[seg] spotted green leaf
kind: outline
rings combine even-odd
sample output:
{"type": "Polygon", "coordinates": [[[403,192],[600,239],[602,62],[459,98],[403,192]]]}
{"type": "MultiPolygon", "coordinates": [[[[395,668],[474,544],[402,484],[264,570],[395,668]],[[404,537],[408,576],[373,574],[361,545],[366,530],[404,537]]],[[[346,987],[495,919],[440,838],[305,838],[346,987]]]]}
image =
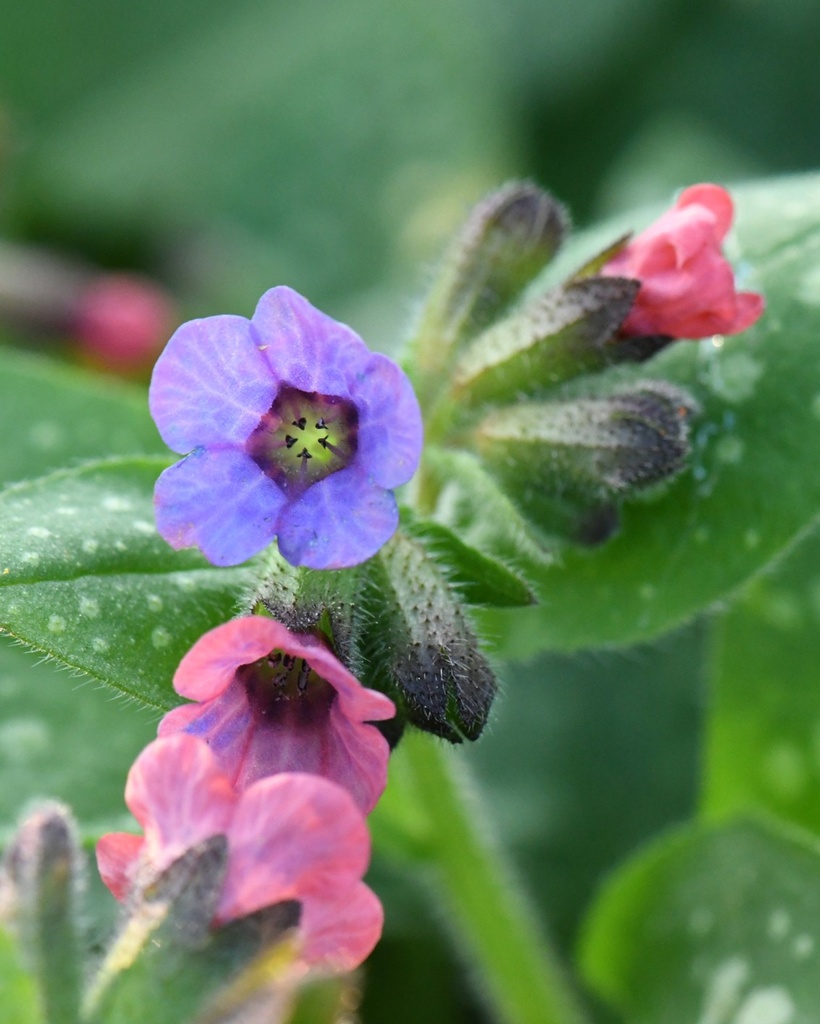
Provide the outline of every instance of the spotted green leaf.
{"type": "MultiPolygon", "coordinates": [[[[525,657],[542,648],[573,649],[589,645],[620,644],[649,638],[673,627],[728,596],[790,545],[820,511],[820,480],[816,458],[820,435],[820,176],[802,176],[737,189],[737,232],[730,252],[744,288],[763,291],[768,309],[759,323],[739,336],[675,344],[645,365],[619,371],[613,379],[661,378],[683,385],[702,405],[694,420],[692,465],[659,497],[626,505],[621,532],[600,549],[569,549],[559,562],[534,568],[534,581],[542,603],[535,609],[485,613],[485,626],[502,634],[501,648],[506,655],[525,657]]],[[[600,240],[600,231],[595,239],[580,239],[569,258],[579,263],[582,247],[594,248],[600,240]]],[[[640,228],[651,216],[635,215],[633,226],[640,228]]],[[[609,232],[615,236],[624,227],[621,221],[609,232]]],[[[591,385],[583,380],[575,391],[591,385]]]]}
{"type": "Polygon", "coordinates": [[[153,708],[164,709],[176,703],[169,681],[181,656],[203,632],[230,617],[251,579],[248,568],[214,569],[195,551],[174,552],[158,535],[153,524],[152,495],[155,479],[168,460],[147,457],[96,462],[10,487],[0,495],[0,628],[64,665],[80,670],[153,708]]]}
{"type": "Polygon", "coordinates": [[[820,658],[820,534],[815,530],[777,567],[748,585],[732,608],[715,623],[711,685],[713,689],[709,723],[704,802],[707,816],[721,818],[751,807],[763,808],[820,833],[820,688],[817,681],[820,658]]]}
{"type": "Polygon", "coordinates": [[[144,393],[139,389],[111,380],[102,380],[43,358],[0,347],[0,447],[0,484],[37,476],[87,458],[115,455],[157,453],[166,451],[149,416],[144,393]]]}
{"type": "Polygon", "coordinates": [[[820,985],[820,847],[801,833],[784,831],[770,823],[740,822],[714,829],[689,829],[664,840],[620,871],[608,885],[592,910],[581,952],[582,968],[590,985],[631,1024],[808,1024],[818,1018],[820,985]]]}
{"type": "Polygon", "coordinates": [[[140,749],[155,737],[157,714],[112,699],[112,691],[60,668],[57,663],[49,664],[8,637],[0,637],[0,846],[5,845],[19,816],[34,799],[49,796],[71,803],[83,835],[95,837],[106,831],[131,827],[123,801],[123,789],[126,773],[140,749]]]}

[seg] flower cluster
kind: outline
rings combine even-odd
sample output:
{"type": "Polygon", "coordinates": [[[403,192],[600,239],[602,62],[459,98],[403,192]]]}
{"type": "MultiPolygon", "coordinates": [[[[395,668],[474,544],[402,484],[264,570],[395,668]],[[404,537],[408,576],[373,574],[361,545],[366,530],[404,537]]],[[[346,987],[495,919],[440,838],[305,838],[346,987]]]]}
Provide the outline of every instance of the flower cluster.
{"type": "Polygon", "coordinates": [[[301,903],[300,942],[305,963],[350,970],[369,953],[381,932],[380,902],[360,880],[368,861],[369,841],[363,815],[374,807],[386,784],[388,743],[372,722],[393,717],[396,708],[386,696],[361,686],[317,636],[293,634],[277,622],[258,615],[230,621],[204,635],[182,660],[173,682],[178,692],[199,702],[171,710],[159,724],[159,738],[142,753],[131,770],[126,789],[126,803],[144,830],[144,837],[121,833],[105,835],[96,849],[102,878],[119,900],[163,871],[195,844],[214,835],[226,835],[229,851],[228,868],[215,919],[216,925],[291,898],[301,903]]]}
{"type": "MultiPolygon", "coordinates": [[[[96,850],[102,878],[120,900],[138,893],[197,845],[218,835],[227,843],[227,865],[212,924],[213,928],[286,900],[300,903],[299,950],[304,964],[348,970],[366,958],[381,933],[382,907],[362,880],[370,854],[364,815],[372,811],[386,784],[389,746],[378,724],[394,717],[397,706],[381,692],[363,686],[336,656],[320,614],[303,617],[313,631],[296,633],[264,614],[243,615],[208,632],[183,656],[172,685],[189,702],[165,714],[156,739],[139,757],[129,773],[125,800],[144,833],[103,836],[96,850]]],[[[542,510],[555,498],[593,500],[595,514],[607,513],[607,500],[631,487],[670,477],[686,460],[687,395],[657,382],[606,396],[569,403],[521,403],[522,394],[621,359],[646,358],[671,339],[741,331],[762,315],[763,297],[736,290],[732,269],[720,251],[734,212],[728,192],[711,184],[684,190],[675,207],[616,253],[601,269],[510,313],[503,305],[556,249],[566,218],[535,186],[507,188],[479,216],[427,322],[436,366],[450,365],[467,405],[503,403],[476,428],[485,465],[511,477],[510,494],[528,466],[542,469],[536,484],[555,477],[554,495],[526,482],[542,510]],[[433,330],[442,309],[451,320],[449,335],[433,330]]],[[[351,567],[369,559],[391,538],[399,522],[394,490],[414,475],[422,449],[421,412],[408,378],[394,362],[368,350],[358,336],[282,286],[264,294],[253,317],[217,316],[181,325],[156,364],[150,392],[150,408],[165,442],[185,457],[160,475],[154,496],[159,533],[175,548],[195,545],[217,566],[242,563],[276,539],[281,556],[294,565],[318,570],[351,567]]],[[[389,657],[401,664],[400,632],[408,651],[402,713],[416,701],[425,713],[416,724],[455,739],[480,733],[495,689],[491,669],[471,652],[470,630],[442,633],[444,620],[463,621],[445,575],[427,564],[428,551],[398,537],[382,558],[385,584],[405,597],[389,657]],[[436,656],[452,647],[466,670],[452,683],[450,662],[436,656]],[[472,732],[447,715],[477,706],[472,732]]]]}

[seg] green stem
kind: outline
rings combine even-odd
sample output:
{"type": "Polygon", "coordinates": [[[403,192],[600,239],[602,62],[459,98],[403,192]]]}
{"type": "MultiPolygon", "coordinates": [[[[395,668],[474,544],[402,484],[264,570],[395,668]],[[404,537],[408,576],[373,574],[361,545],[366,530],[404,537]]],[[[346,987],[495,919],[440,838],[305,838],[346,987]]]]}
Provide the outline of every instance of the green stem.
{"type": "Polygon", "coordinates": [[[488,837],[486,824],[474,793],[468,787],[464,767],[442,743],[415,731],[402,742],[403,753],[409,766],[420,803],[429,817],[431,855],[445,899],[445,910],[459,939],[469,952],[476,974],[500,1024],[583,1024],[585,1016],[568,984],[554,954],[534,918],[499,848],[488,837]]]}

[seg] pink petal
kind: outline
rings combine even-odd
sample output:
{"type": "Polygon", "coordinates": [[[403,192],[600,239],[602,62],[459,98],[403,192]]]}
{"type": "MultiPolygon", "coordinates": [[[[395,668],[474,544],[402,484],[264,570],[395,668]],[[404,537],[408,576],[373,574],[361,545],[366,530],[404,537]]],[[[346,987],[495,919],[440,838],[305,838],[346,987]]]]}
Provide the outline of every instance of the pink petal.
{"type": "Polygon", "coordinates": [[[158,724],[157,735],[161,738],[181,732],[201,715],[201,707],[196,704],[186,704],[175,708],[165,714],[158,724]]]}
{"type": "Polygon", "coordinates": [[[389,745],[375,726],[366,723],[392,718],[396,710],[388,697],[362,686],[321,640],[309,634],[293,634],[277,621],[252,615],[215,628],[199,640],[183,660],[173,680],[178,693],[203,701],[197,708],[173,709],[160,724],[161,737],[181,730],[205,740],[218,759],[220,769],[240,791],[265,777],[282,772],[309,772],[328,778],[349,790],[365,813],[373,809],[386,785],[389,745]],[[337,692],[326,701],[284,701],[261,712],[249,703],[245,687],[235,674],[240,665],[252,664],[277,649],[304,661],[337,692]]]}
{"type": "Polygon", "coordinates": [[[361,881],[352,891],[336,898],[324,899],[306,899],[303,904],[300,927],[303,937],[303,956],[308,964],[326,967],[338,971],[349,971],[360,965],[372,951],[381,936],[384,916],[382,906],[375,894],[361,881]]]}
{"type": "MultiPolygon", "coordinates": [[[[362,812],[370,813],[386,787],[389,744],[375,726],[347,718],[337,700],[322,713],[297,701],[282,702],[280,713],[268,716],[249,730],[248,743],[235,782],[236,788],[241,791],[263,778],[284,772],[304,772],[320,776],[340,785],[351,794],[362,812]]],[[[233,764],[227,764],[220,754],[220,764],[227,770],[233,771],[233,764]]]]}
{"type": "Polygon", "coordinates": [[[718,243],[723,241],[731,226],[734,215],[734,206],[731,196],[727,190],[718,185],[707,183],[702,183],[685,188],[678,198],[676,206],[679,210],[691,206],[699,206],[707,209],[713,215],[715,226],[715,238],[718,243]]]}
{"type": "MultiPolygon", "coordinates": [[[[298,707],[283,702],[281,716],[270,715],[258,722],[248,745],[245,763],[235,780],[240,790],[266,776],[282,772],[307,772],[320,775],[341,785],[352,794],[360,808],[367,814],[372,810],[386,786],[389,745],[378,729],[366,723],[393,718],[396,706],[386,696],[364,687],[338,660],[321,640],[308,634],[293,634],[277,623],[282,635],[279,647],[295,657],[303,659],[338,692],[325,719],[317,713],[312,720],[303,718],[298,707]]],[[[220,764],[232,775],[233,768],[220,755],[220,764]]]]}
{"type": "Polygon", "coordinates": [[[677,338],[699,338],[718,333],[735,333],[746,328],[763,313],[763,299],[751,293],[736,294],[733,270],[721,251],[721,243],[731,225],[733,214],[732,199],[726,190],[711,184],[700,184],[684,190],[675,206],[639,235],[602,269],[603,274],[629,276],[640,280],[641,288],[621,331],[627,336],[659,334],[677,338]]]}
{"type": "Polygon", "coordinates": [[[211,630],[200,638],[182,659],[173,679],[174,689],[181,695],[197,701],[210,700],[225,690],[234,678],[236,670],[240,665],[251,664],[270,653],[274,648],[285,646],[290,635],[289,631],[279,623],[262,616],[247,616],[230,621],[211,630]]]}
{"type": "Polygon", "coordinates": [[[143,750],[129,772],[125,794],[126,803],[145,831],[146,852],[155,868],[162,870],[188,849],[210,836],[227,833],[234,811],[237,798],[227,778],[220,772],[215,758],[204,742],[184,733],[156,740],[143,750]]]}
{"type": "Polygon", "coordinates": [[[132,869],[145,843],[144,837],[126,833],[110,833],[101,837],[97,844],[96,851],[97,864],[103,882],[118,900],[124,899],[129,892],[132,869]]]}
{"type": "MultiPolygon", "coordinates": [[[[212,699],[171,711],[159,724],[159,736],[171,735],[181,731],[205,741],[217,759],[221,771],[235,788],[241,783],[241,788],[245,788],[248,759],[252,757],[252,743],[258,728],[253,711],[249,704],[246,689],[239,680],[233,679],[227,689],[212,699]]],[[[258,777],[273,772],[261,772],[258,777]]]]}
{"type": "Polygon", "coordinates": [[[758,320],[763,314],[765,307],[765,301],[762,295],[755,293],[746,292],[737,294],[737,311],[732,325],[723,332],[729,334],[738,333],[746,329],[758,320]]]}
{"type": "Polygon", "coordinates": [[[316,897],[323,899],[342,895],[355,887],[366,869],[370,851],[369,835],[362,815],[347,792],[324,779],[306,774],[280,774],[257,782],[241,794],[228,835],[230,852],[228,870],[217,915],[221,922],[239,917],[285,899],[307,900],[316,897]]]}
{"type": "Polygon", "coordinates": [[[714,220],[707,210],[699,207],[691,207],[684,210],[673,209],[666,212],[652,225],[634,239],[617,259],[622,259],[629,263],[627,276],[650,280],[654,275],[680,270],[686,267],[689,261],[708,246],[714,248],[714,220]]]}

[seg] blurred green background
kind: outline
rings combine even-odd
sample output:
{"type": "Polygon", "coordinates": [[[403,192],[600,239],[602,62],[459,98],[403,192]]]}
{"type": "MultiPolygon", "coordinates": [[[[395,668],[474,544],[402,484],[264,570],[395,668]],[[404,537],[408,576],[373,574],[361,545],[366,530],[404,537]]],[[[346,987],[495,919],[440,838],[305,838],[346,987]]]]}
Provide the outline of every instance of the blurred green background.
{"type": "MultiPolygon", "coordinates": [[[[698,180],[730,181],[820,165],[820,7],[812,0],[424,0],[389,4],[366,0],[144,0],[140,2],[31,0],[0,8],[0,237],[42,245],[105,268],[139,270],[167,285],[186,316],[230,311],[249,315],[263,289],[289,283],[326,311],[353,324],[374,348],[397,349],[443,242],[479,195],[509,176],[533,177],[568,203],[579,225],[630,205],[668,198],[677,187],[698,180]]],[[[547,657],[503,669],[504,691],[485,739],[467,754],[485,787],[492,814],[550,929],[568,951],[598,880],[640,842],[690,815],[697,801],[706,628],[698,623],[675,636],[636,650],[547,657]]],[[[6,825],[28,797],[44,791],[70,799],[90,826],[118,808],[126,766],[154,728],[147,715],[109,703],[107,694],[57,674],[16,649],[3,648],[0,669],[0,807],[6,825]],[[83,755],[89,731],[107,737],[111,769],[105,780],[88,780],[83,755]]],[[[371,878],[388,906],[388,930],[368,969],[364,1022],[484,1020],[435,910],[418,913],[418,879],[380,857],[371,878]]]]}

